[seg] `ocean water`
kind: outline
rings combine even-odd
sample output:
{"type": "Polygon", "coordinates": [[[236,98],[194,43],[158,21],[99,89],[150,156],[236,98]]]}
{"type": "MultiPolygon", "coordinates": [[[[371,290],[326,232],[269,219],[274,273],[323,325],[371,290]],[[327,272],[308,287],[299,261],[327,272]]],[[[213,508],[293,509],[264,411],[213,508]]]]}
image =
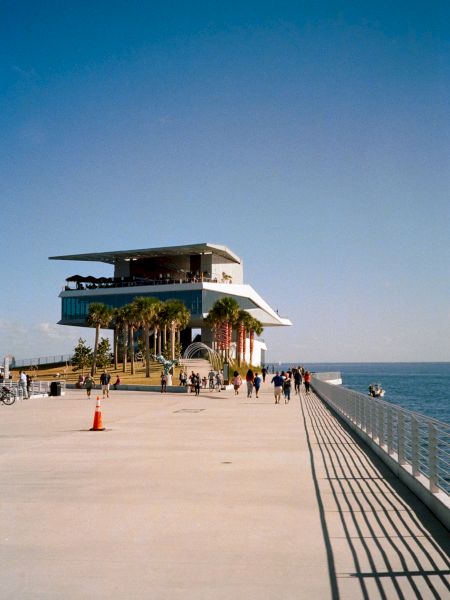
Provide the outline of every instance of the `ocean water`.
{"type": "Polygon", "coordinates": [[[405,408],[450,424],[450,363],[313,363],[299,363],[286,363],[273,365],[277,369],[285,369],[291,366],[300,364],[310,371],[340,371],[344,386],[366,394],[371,383],[380,383],[386,392],[383,400],[399,405],[405,408]]]}

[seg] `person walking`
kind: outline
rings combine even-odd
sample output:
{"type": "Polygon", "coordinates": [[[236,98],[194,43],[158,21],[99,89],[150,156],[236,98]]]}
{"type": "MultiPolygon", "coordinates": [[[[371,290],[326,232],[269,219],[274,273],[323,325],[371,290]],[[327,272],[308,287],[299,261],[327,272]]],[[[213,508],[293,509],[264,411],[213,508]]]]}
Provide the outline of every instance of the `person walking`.
{"type": "Polygon", "coordinates": [[[252,396],[254,380],[254,374],[253,372],[250,368],[247,372],[246,376],[247,392],[247,398],[251,398],[252,396]]]}
{"type": "Polygon", "coordinates": [[[27,389],[27,393],[28,397],[31,397],[32,377],[28,374],[26,374],[26,381],[27,381],[26,385],[27,389]]]}
{"type": "Polygon", "coordinates": [[[254,384],[255,391],[256,397],[257,399],[259,396],[259,392],[261,385],[262,380],[260,375],[256,372],[255,375],[253,384],[254,384]]]}
{"type": "Polygon", "coordinates": [[[167,391],[167,380],[168,378],[166,373],[165,373],[163,369],[161,372],[161,393],[166,393],[167,391]]]}
{"type": "Polygon", "coordinates": [[[291,378],[287,375],[283,383],[283,392],[285,400],[285,404],[289,403],[290,399],[291,387],[291,378]]]}
{"type": "Polygon", "coordinates": [[[105,397],[109,398],[109,394],[110,380],[111,378],[109,373],[105,369],[101,375],[100,378],[100,382],[102,386],[102,388],[103,400],[105,397]]]}
{"type": "Polygon", "coordinates": [[[282,389],[283,383],[283,377],[280,376],[279,371],[276,371],[276,373],[270,382],[274,385],[274,389],[275,403],[278,404],[280,403],[282,389]]]}
{"type": "Polygon", "coordinates": [[[195,395],[198,396],[199,396],[201,385],[201,379],[199,373],[196,373],[194,376],[194,387],[195,395]]]}
{"type": "Polygon", "coordinates": [[[194,393],[195,391],[195,386],[196,376],[194,372],[193,370],[189,378],[190,386],[190,393],[194,393]]]}
{"type": "Polygon", "coordinates": [[[306,371],[304,375],[304,379],[305,389],[306,394],[308,394],[310,393],[311,375],[309,371],[306,371]]]}
{"type": "Polygon", "coordinates": [[[183,368],[180,373],[179,380],[180,378],[180,386],[185,387],[187,387],[188,382],[188,378],[187,373],[183,368]]]}
{"type": "Polygon", "coordinates": [[[87,396],[89,398],[91,394],[91,390],[95,387],[95,384],[94,380],[90,374],[88,373],[84,381],[84,386],[86,390],[87,396]]]}
{"type": "Polygon", "coordinates": [[[242,380],[241,377],[237,371],[234,371],[233,376],[233,383],[235,394],[236,395],[240,394],[239,393],[239,389],[242,384],[242,380]]]}
{"type": "Polygon", "coordinates": [[[217,372],[215,378],[215,385],[216,389],[220,392],[222,388],[223,384],[223,375],[221,372],[217,372]]]}
{"type": "Polygon", "coordinates": [[[29,396],[28,397],[27,386],[27,376],[24,371],[20,371],[19,380],[19,389],[22,393],[23,397],[23,399],[27,399],[29,396]]]}
{"type": "Polygon", "coordinates": [[[301,373],[300,368],[294,370],[294,386],[295,394],[299,394],[301,385],[302,383],[302,377],[301,373]]]}
{"type": "Polygon", "coordinates": [[[268,372],[266,367],[263,367],[262,370],[262,380],[265,384],[265,381],[267,373],[268,372]]]}
{"type": "Polygon", "coordinates": [[[211,369],[208,374],[209,388],[211,390],[215,389],[214,388],[215,372],[211,369]]]}

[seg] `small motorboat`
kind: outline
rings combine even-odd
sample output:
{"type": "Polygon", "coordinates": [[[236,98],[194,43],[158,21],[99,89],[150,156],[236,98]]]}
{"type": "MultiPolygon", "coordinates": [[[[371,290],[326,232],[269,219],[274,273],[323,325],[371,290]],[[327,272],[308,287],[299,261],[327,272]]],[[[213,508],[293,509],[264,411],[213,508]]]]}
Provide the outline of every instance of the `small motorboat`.
{"type": "Polygon", "coordinates": [[[369,387],[369,395],[373,397],[383,397],[385,393],[385,391],[379,383],[375,383],[377,384],[371,384],[369,387]]]}

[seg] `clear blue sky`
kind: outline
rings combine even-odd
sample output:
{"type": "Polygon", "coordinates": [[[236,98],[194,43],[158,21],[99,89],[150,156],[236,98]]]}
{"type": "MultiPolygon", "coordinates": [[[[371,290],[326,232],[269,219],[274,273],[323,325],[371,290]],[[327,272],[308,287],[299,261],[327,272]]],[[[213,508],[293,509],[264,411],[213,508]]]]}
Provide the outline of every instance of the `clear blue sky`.
{"type": "MultiPolygon", "coordinates": [[[[294,323],[293,327],[265,330],[270,361],[450,361],[450,217],[449,184],[450,10],[448,2],[326,2],[216,2],[134,1],[20,2],[0,1],[0,160],[2,277],[0,301],[0,356],[9,351],[18,358],[72,351],[81,330],[55,325],[60,317],[59,292],[67,276],[77,272],[111,276],[108,265],[47,261],[50,255],[202,242],[223,243],[244,259],[245,279],[275,308],[294,323]]],[[[82,330],[90,343],[93,331],[82,330]]]]}

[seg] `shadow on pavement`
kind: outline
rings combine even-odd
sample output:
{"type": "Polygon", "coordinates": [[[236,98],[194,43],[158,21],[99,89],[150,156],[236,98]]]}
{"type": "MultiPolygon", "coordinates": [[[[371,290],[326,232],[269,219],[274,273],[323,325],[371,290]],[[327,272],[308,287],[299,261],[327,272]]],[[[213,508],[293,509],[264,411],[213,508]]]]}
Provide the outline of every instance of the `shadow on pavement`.
{"type": "Polygon", "coordinates": [[[300,401],[310,455],[311,466],[328,562],[328,569],[333,600],[340,598],[393,599],[450,597],[450,564],[449,559],[450,543],[447,530],[432,514],[395,476],[357,436],[312,393],[307,395],[302,391],[300,401]]]}

